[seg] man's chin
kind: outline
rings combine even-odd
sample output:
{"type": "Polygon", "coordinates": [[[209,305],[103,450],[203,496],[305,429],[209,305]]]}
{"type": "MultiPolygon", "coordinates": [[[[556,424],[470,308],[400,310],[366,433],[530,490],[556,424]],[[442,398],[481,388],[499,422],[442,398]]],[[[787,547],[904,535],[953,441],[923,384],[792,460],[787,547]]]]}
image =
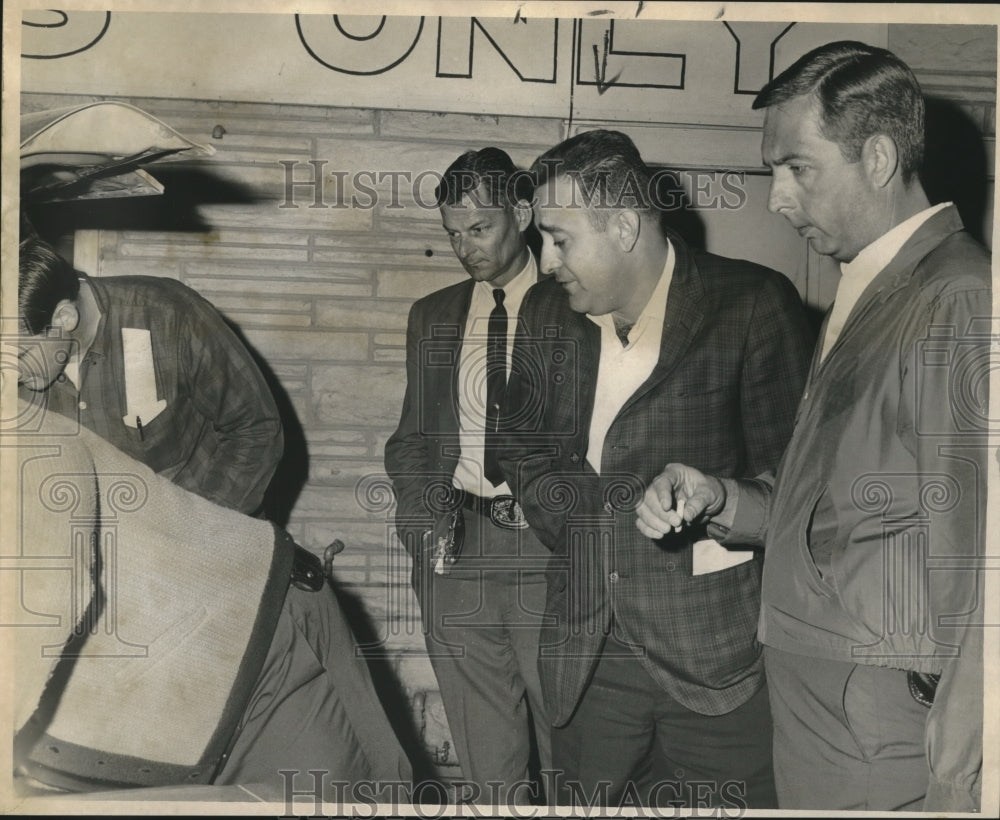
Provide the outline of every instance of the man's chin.
{"type": "Polygon", "coordinates": [[[589,305],[587,304],[585,299],[581,298],[578,292],[572,291],[567,292],[569,306],[575,313],[589,313],[589,305]]]}
{"type": "Polygon", "coordinates": [[[821,235],[815,235],[811,234],[807,237],[807,241],[811,249],[816,253],[823,256],[832,256],[836,249],[828,237],[821,235]]]}

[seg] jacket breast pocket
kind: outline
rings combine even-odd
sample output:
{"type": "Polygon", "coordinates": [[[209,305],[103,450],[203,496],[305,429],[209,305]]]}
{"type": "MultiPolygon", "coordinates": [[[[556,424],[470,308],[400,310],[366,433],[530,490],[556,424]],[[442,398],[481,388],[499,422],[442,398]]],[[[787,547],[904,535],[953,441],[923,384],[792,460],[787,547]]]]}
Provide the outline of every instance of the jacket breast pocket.
{"type": "Polygon", "coordinates": [[[741,444],[741,417],[738,411],[737,385],[707,386],[701,388],[666,394],[656,397],[645,442],[652,449],[667,448],[670,460],[708,465],[721,469],[723,460],[730,457],[741,444]],[[650,441],[648,433],[653,433],[654,440],[650,441]],[[704,461],[709,455],[713,455],[709,462],[704,461]]]}
{"type": "Polygon", "coordinates": [[[666,393],[671,400],[676,399],[703,400],[712,401],[718,398],[724,398],[733,392],[735,384],[712,379],[691,382],[677,385],[666,393]]]}
{"type": "Polygon", "coordinates": [[[661,416],[681,417],[687,419],[696,419],[714,411],[721,411],[737,399],[737,385],[702,384],[688,387],[680,387],[674,390],[665,391],[655,397],[655,414],[661,416]]]}

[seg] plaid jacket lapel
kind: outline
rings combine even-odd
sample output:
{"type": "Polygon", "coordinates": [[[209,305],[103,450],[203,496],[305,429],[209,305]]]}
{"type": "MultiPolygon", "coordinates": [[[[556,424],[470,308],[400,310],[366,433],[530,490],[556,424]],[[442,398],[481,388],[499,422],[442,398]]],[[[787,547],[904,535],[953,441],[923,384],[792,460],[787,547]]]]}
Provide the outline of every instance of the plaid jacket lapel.
{"type": "Polygon", "coordinates": [[[622,411],[626,410],[648,393],[651,389],[668,377],[684,356],[705,320],[704,312],[699,305],[704,289],[697,266],[686,244],[677,236],[668,231],[668,236],[674,248],[676,261],[667,299],[659,358],[650,376],[624,404],[622,411]]]}

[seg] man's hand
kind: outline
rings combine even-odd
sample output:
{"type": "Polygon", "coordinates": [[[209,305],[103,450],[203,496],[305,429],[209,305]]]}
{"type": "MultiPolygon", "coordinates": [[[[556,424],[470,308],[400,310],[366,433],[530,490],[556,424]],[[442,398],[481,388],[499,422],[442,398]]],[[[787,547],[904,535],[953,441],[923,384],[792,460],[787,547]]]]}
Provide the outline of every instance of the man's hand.
{"type": "Polygon", "coordinates": [[[713,476],[707,476],[696,469],[682,464],[669,464],[650,484],[637,508],[637,527],[646,536],[653,539],[659,539],[668,532],[679,532],[685,524],[707,520],[722,511],[726,503],[727,493],[721,481],[713,476]]]}

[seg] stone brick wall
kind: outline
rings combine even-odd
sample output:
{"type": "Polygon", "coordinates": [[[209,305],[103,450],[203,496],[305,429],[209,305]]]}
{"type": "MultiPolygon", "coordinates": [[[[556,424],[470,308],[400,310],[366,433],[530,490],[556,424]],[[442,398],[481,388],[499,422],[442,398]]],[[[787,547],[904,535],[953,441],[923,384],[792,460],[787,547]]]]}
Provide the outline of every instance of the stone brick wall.
{"type": "MultiPolygon", "coordinates": [[[[53,207],[37,216],[44,223],[76,229],[75,262],[93,275],[149,274],[179,279],[204,294],[235,324],[269,371],[285,413],[289,455],[279,471],[272,513],[300,543],[319,553],[335,538],[347,544],[333,568],[391,714],[411,752],[420,752],[445,775],[458,773],[434,676],[425,657],[416,604],[409,587],[409,560],[391,533],[391,494],[382,469],[383,446],[397,421],[404,388],[405,325],[408,308],[416,298],[462,278],[435,210],[419,206],[430,201],[434,180],[427,177],[416,198],[405,181],[394,194],[391,170],[417,177],[422,171],[441,172],[461,151],[489,144],[501,146],[522,166],[563,137],[566,124],[561,120],[395,111],[139,98],[126,100],[159,117],[190,138],[215,146],[216,156],[197,162],[170,162],[149,168],[165,185],[165,194],[146,200],[53,207]],[[311,181],[319,167],[323,186],[286,183],[311,181]]],[[[995,104],[995,46],[978,39],[974,48],[953,39],[939,49],[942,34],[919,26],[893,26],[889,44],[917,66],[921,79],[966,110],[986,139],[991,179],[995,104]]],[[[723,252],[773,246],[762,206],[767,181],[756,178],[750,191],[757,214],[749,223],[726,222],[723,252]]],[[[22,110],[50,109],[94,99],[23,93],[22,110]]],[[[811,288],[785,267],[804,295],[811,288]]],[[[992,182],[987,216],[992,222],[992,182]]],[[[801,258],[801,242],[790,251],[801,258]]]]}

